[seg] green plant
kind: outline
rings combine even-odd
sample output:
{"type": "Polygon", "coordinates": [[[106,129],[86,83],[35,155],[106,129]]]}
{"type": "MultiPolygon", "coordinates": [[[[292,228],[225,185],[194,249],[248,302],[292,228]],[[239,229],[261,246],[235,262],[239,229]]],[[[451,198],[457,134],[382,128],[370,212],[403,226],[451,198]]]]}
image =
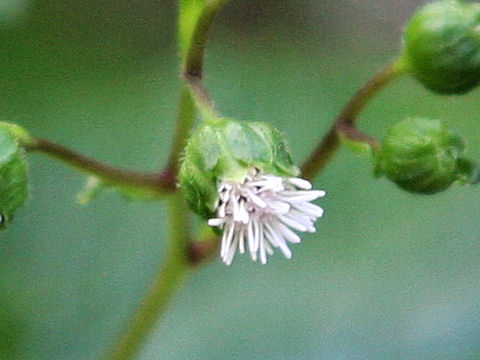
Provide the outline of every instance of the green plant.
{"type": "MultiPolygon", "coordinates": [[[[416,20],[408,27],[405,53],[382,70],[365,84],[346,106],[322,141],[299,170],[292,164],[288,150],[279,132],[265,124],[234,121],[218,114],[203,83],[203,65],[205,48],[209,27],[225,1],[185,0],[180,2],[179,31],[183,85],[176,134],[169,161],[162,171],[155,173],[140,173],[112,167],[86,157],[57,144],[28,135],[22,130],[6,124],[2,126],[2,148],[8,155],[2,164],[4,187],[1,191],[13,199],[2,200],[2,219],[9,222],[14,212],[25,199],[27,174],[24,167],[23,152],[38,152],[55,157],[90,175],[93,179],[83,199],[88,200],[97,195],[104,189],[114,189],[123,195],[143,200],[166,199],[169,205],[171,230],[167,259],[153,286],[120,342],[108,358],[113,359],[130,359],[136,353],[176,289],[193,266],[209,259],[218,249],[218,229],[192,231],[188,224],[190,215],[186,201],[215,228],[223,226],[218,210],[222,194],[218,194],[224,181],[240,184],[250,177],[248,181],[262,181],[261,176],[273,176],[291,181],[291,185],[306,192],[302,196],[312,196],[311,201],[322,196],[323,192],[309,192],[308,184],[295,177],[300,173],[302,178],[310,180],[320,174],[342,142],[357,148],[367,149],[378,169],[394,181],[399,182],[396,171],[403,175],[403,168],[395,162],[398,157],[385,156],[385,149],[380,141],[361,132],[357,127],[357,119],[372,98],[401,75],[412,73],[430,88],[430,83],[446,83],[448,89],[453,80],[469,79],[468,89],[438,92],[464,92],[478,83],[475,61],[465,60],[465,53],[458,53],[459,58],[451,57],[456,51],[434,49],[433,55],[425,54],[428,50],[417,48],[427,43],[410,43],[421,27],[416,20]],[[436,53],[449,54],[448,62],[440,73],[435,72],[417,64],[431,56],[436,59],[436,53]],[[474,69],[465,74],[458,71],[458,58],[461,63],[473,64],[474,69]],[[196,130],[192,131],[197,113],[202,123],[196,130]],[[257,178],[256,169],[266,173],[257,178]],[[183,158],[182,177],[178,177],[183,158]],[[184,193],[177,190],[179,180],[184,193]],[[450,77],[450,71],[449,66],[454,68],[450,77]]],[[[433,167],[435,171],[447,172],[435,175],[448,181],[431,181],[431,171],[426,182],[422,170],[409,178],[408,186],[402,186],[409,191],[431,193],[445,189],[458,179],[467,182],[474,178],[474,165],[462,166],[433,167]]],[[[396,132],[397,124],[385,141],[389,144],[404,144],[405,131],[396,132]]],[[[402,160],[409,161],[402,156],[413,156],[414,171],[429,160],[418,159],[417,151],[401,152],[402,160]]],[[[467,49],[467,55],[476,60],[479,56],[473,36],[473,45],[467,49]]],[[[319,207],[310,208],[315,219],[324,214],[319,207]]],[[[461,4],[467,10],[477,11],[476,5],[461,4]]],[[[231,251],[228,256],[221,255],[228,264],[234,259],[231,251]]],[[[284,230],[283,234],[298,242],[296,235],[284,230]]],[[[266,262],[265,250],[260,252],[261,262],[266,262]]],[[[460,147],[460,140],[453,143],[454,150],[460,147]]],[[[235,238],[225,236],[225,241],[234,242],[235,238]]],[[[287,258],[290,253],[288,249],[281,248],[287,258]]],[[[309,226],[304,226],[298,231],[310,231],[309,226]]],[[[457,165],[459,158],[455,157],[451,162],[457,165]]],[[[234,192],[228,196],[237,197],[241,196],[234,192]]],[[[302,203],[302,209],[312,204],[302,203]]],[[[436,121],[422,120],[435,125],[436,121]]],[[[448,2],[441,2],[439,6],[444,6],[448,2]]],[[[251,255],[256,258],[256,249],[251,255]]],[[[419,140],[418,146],[425,145],[419,140]]]]}

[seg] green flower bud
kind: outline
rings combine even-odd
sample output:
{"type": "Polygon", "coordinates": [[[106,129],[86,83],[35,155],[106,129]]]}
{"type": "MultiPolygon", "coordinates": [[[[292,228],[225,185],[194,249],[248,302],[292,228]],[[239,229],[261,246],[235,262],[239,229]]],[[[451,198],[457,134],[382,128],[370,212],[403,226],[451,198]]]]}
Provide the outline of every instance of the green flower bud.
{"type": "Polygon", "coordinates": [[[299,171],[292,163],[289,152],[282,136],[279,131],[264,123],[258,122],[243,122],[222,118],[202,124],[190,138],[185,150],[184,159],[180,171],[180,185],[192,210],[206,218],[213,216],[216,208],[218,197],[218,185],[222,180],[243,181],[250,169],[255,167],[270,174],[285,176],[296,176],[299,171]]]}
{"type": "Polygon", "coordinates": [[[11,221],[15,211],[25,202],[28,193],[27,174],[27,169],[23,151],[19,146],[17,136],[17,131],[19,127],[4,123],[0,123],[0,227],[4,227],[4,225],[11,221]]]}
{"type": "Polygon", "coordinates": [[[473,168],[468,160],[461,157],[465,147],[462,138],[451,132],[442,121],[420,118],[409,118],[395,124],[388,132],[380,149],[375,156],[377,175],[384,175],[403,189],[414,193],[431,194],[445,190],[454,182],[465,182],[471,177],[473,168]]]}
{"type": "Polygon", "coordinates": [[[465,3],[461,1],[444,0],[426,5],[415,14],[408,24],[405,34],[405,59],[413,74],[424,86],[433,91],[442,94],[459,94],[467,92],[475,87],[480,81],[480,3],[465,3]]]}

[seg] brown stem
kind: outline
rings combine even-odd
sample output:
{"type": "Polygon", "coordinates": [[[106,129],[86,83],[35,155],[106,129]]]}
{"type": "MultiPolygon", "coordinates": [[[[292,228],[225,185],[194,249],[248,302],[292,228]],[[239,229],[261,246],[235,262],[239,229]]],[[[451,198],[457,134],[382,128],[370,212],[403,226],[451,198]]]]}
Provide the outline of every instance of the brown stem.
{"type": "Polygon", "coordinates": [[[403,72],[403,60],[400,58],[382,69],[376,74],[355,94],[336,119],[329,131],[310,155],[301,168],[302,176],[307,179],[313,179],[315,175],[321,172],[335,153],[339,146],[341,137],[345,137],[355,141],[359,141],[367,143],[376,149],[379,145],[379,141],[372,137],[361,132],[355,125],[361,112],[372,98],[381,90],[389,84],[403,72]]]}
{"type": "Polygon", "coordinates": [[[202,74],[192,74],[185,71],[183,74],[183,78],[185,82],[188,86],[191,92],[191,94],[200,112],[203,116],[207,116],[212,115],[217,118],[217,116],[213,101],[212,101],[209,93],[203,82],[202,74]]]}
{"type": "Polygon", "coordinates": [[[187,253],[188,260],[189,266],[194,267],[199,265],[212,258],[216,254],[218,253],[219,245],[219,240],[217,235],[208,239],[204,239],[200,241],[196,242],[190,242],[188,246],[187,253]]]}
{"type": "Polygon", "coordinates": [[[340,137],[344,137],[349,139],[355,142],[360,142],[365,143],[369,145],[374,149],[378,149],[380,145],[380,141],[374,137],[364,133],[357,128],[353,122],[347,121],[340,121],[337,125],[336,129],[340,137]]]}
{"type": "Polygon", "coordinates": [[[24,146],[29,151],[35,151],[50,155],[80,170],[88,173],[106,181],[120,185],[129,185],[142,188],[146,188],[163,193],[172,192],[176,190],[175,176],[169,170],[158,173],[142,173],[114,167],[100,162],[69,149],[63,146],[44,139],[36,138],[30,143],[24,146]]]}

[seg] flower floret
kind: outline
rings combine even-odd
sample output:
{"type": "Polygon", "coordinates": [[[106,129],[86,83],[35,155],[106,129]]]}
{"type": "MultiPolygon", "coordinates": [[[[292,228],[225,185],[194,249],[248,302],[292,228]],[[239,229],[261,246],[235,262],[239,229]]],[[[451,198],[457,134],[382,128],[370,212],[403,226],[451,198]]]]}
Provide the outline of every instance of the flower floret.
{"type": "Polygon", "coordinates": [[[284,177],[262,173],[257,169],[252,169],[242,182],[228,181],[223,181],[218,188],[219,198],[217,208],[217,217],[208,220],[208,224],[222,229],[220,254],[223,261],[228,265],[232,263],[237,250],[243,254],[247,248],[253,261],[259,260],[264,265],[267,261],[267,254],[272,256],[274,248],[278,248],[286,258],[290,259],[293,255],[287,243],[298,243],[302,240],[293,230],[312,233],[316,231],[314,222],[325,213],[321,207],[310,202],[325,196],[325,191],[312,189],[311,183],[307,180],[295,177],[284,177]]]}

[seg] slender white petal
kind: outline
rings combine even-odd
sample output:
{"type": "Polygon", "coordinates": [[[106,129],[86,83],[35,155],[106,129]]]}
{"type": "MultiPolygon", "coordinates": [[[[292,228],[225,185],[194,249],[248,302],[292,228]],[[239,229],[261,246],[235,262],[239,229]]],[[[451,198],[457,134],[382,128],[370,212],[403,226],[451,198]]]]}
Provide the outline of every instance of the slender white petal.
{"type": "Polygon", "coordinates": [[[312,204],[307,202],[303,202],[299,204],[293,204],[294,207],[306,214],[315,218],[319,218],[323,216],[324,212],[323,208],[314,204],[312,204]]]}
{"type": "Polygon", "coordinates": [[[299,243],[301,242],[301,238],[295,233],[286,226],[283,224],[279,222],[278,221],[276,225],[286,239],[292,243],[299,243]]]}
{"type": "Polygon", "coordinates": [[[256,252],[257,252],[259,248],[259,244],[261,231],[259,223],[256,221],[254,221],[254,242],[253,251],[256,252]]]}
{"type": "Polygon", "coordinates": [[[254,232],[253,227],[254,222],[252,220],[248,225],[247,231],[248,247],[250,251],[250,254],[256,253],[256,250],[254,250],[254,232]]]}
{"type": "Polygon", "coordinates": [[[266,243],[264,240],[264,234],[262,230],[260,233],[259,240],[259,244],[260,260],[262,264],[266,264],[267,262],[266,251],[265,247],[266,243]]]}
{"type": "Polygon", "coordinates": [[[312,201],[324,196],[325,195],[325,191],[313,190],[304,190],[302,191],[286,191],[282,193],[282,198],[288,199],[291,201],[312,201]]]}
{"type": "Polygon", "coordinates": [[[269,255],[273,255],[273,253],[274,253],[272,248],[268,241],[265,241],[264,244],[266,252],[269,255]]]}
{"type": "Polygon", "coordinates": [[[239,233],[239,252],[242,254],[246,253],[245,252],[244,233],[244,229],[242,228],[239,233]]]}
{"type": "Polygon", "coordinates": [[[261,208],[263,208],[267,207],[267,203],[258,196],[252,191],[250,189],[246,188],[245,191],[248,195],[250,199],[254,202],[254,204],[261,208]]]}
{"type": "Polygon", "coordinates": [[[280,249],[283,253],[286,258],[290,259],[292,256],[291,250],[288,247],[281,233],[272,228],[270,224],[266,224],[266,229],[267,227],[268,231],[273,245],[273,240],[274,240],[276,244],[280,249]]]}
{"type": "Polygon", "coordinates": [[[234,224],[231,224],[229,230],[224,234],[226,235],[224,245],[221,246],[224,247],[224,252],[225,256],[230,250],[232,241],[233,240],[235,227],[234,224]]]}
{"type": "Polygon", "coordinates": [[[278,215],[279,219],[285,224],[299,231],[303,232],[307,231],[307,227],[288,217],[284,215],[278,215]]]}
{"type": "Polygon", "coordinates": [[[239,203],[238,214],[239,212],[238,217],[243,224],[248,224],[249,220],[249,214],[246,208],[246,204],[244,200],[239,203]]]}
{"type": "Polygon", "coordinates": [[[212,218],[207,221],[209,222],[207,222],[209,226],[216,227],[221,225],[225,222],[221,219],[217,218],[212,218]]]}
{"type": "Polygon", "coordinates": [[[271,201],[269,202],[268,203],[268,207],[272,210],[277,213],[284,214],[288,213],[290,209],[290,205],[287,203],[283,201],[271,201]]]}
{"type": "Polygon", "coordinates": [[[309,216],[295,209],[293,209],[286,215],[288,216],[292,219],[298,223],[302,224],[306,229],[310,228],[313,224],[313,222],[309,216]]]}
{"type": "Polygon", "coordinates": [[[301,189],[308,190],[312,189],[312,184],[307,180],[300,178],[288,178],[287,181],[291,184],[301,189]]]}

